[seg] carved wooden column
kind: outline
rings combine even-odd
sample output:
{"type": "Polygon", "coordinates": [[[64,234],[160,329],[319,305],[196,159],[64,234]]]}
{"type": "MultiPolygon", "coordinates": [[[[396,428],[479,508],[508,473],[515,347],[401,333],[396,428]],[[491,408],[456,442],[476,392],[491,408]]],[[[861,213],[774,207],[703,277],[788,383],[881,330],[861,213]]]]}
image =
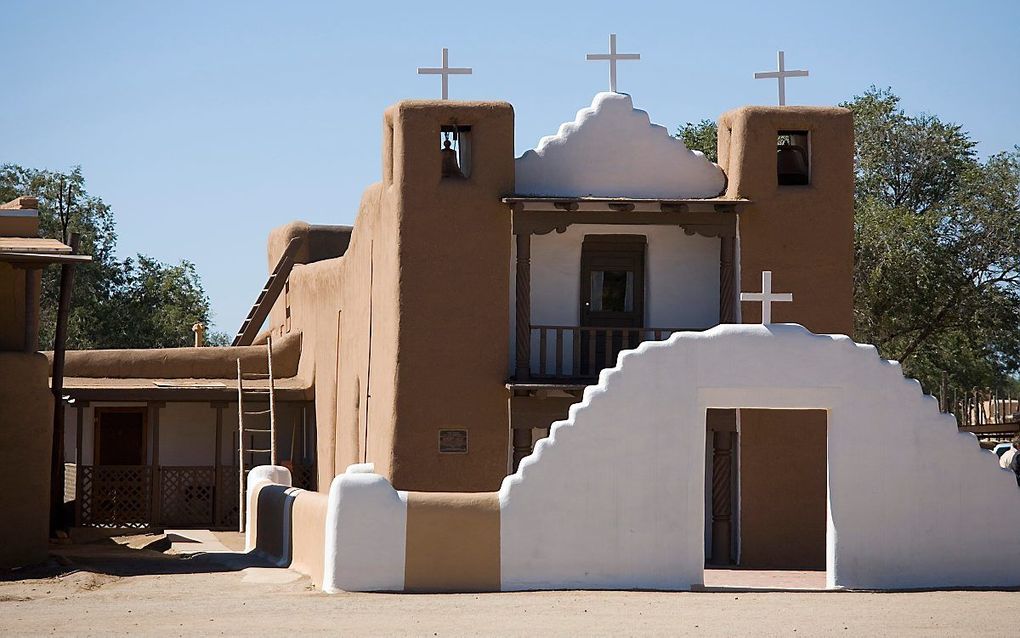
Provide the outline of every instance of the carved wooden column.
{"type": "Polygon", "coordinates": [[[516,354],[515,377],[517,382],[527,382],[530,378],[530,309],[531,305],[530,284],[530,244],[531,236],[526,231],[516,235],[516,354]]]}
{"type": "Polygon", "coordinates": [[[710,433],[713,437],[712,488],[712,541],[711,564],[724,565],[731,563],[732,501],[732,469],[733,432],[717,430],[710,433]]]}
{"type": "Polygon", "coordinates": [[[532,430],[529,428],[512,428],[512,435],[513,457],[512,471],[516,472],[522,459],[530,455],[532,451],[532,430]]]}
{"type": "Polygon", "coordinates": [[[734,235],[720,237],[720,313],[719,322],[724,323],[737,323],[737,303],[735,267],[736,239],[734,235]]]}
{"type": "MultiPolygon", "coordinates": [[[[74,525],[81,525],[81,508],[83,497],[82,490],[83,466],[83,416],[84,410],[89,404],[79,399],[75,403],[76,414],[75,463],[75,512],[74,525]]],[[[92,465],[95,465],[95,451],[93,448],[93,454],[92,465]]]]}

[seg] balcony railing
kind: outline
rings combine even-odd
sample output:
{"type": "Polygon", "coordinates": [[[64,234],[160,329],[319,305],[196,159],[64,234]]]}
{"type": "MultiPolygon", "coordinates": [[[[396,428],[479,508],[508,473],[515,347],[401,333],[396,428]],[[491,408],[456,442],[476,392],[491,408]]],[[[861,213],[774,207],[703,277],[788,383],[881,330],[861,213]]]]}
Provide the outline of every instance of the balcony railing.
{"type": "Polygon", "coordinates": [[[562,325],[531,325],[531,376],[533,380],[561,382],[594,380],[602,369],[614,366],[620,351],[635,348],[642,342],[666,340],[675,332],[686,331],[701,331],[705,328],[650,328],[566,326],[562,325]]]}

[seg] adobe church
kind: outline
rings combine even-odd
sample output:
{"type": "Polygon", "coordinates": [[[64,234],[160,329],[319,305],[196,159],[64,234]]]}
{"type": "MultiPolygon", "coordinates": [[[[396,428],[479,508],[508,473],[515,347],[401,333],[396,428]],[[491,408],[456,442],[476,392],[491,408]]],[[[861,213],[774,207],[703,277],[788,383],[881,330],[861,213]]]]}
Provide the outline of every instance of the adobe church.
{"type": "MultiPolygon", "coordinates": [[[[832,107],[741,107],[719,117],[718,165],[689,149],[615,88],[615,60],[610,58],[613,85],[519,158],[514,153],[514,109],[509,103],[406,99],[387,109],[382,119],[381,181],[366,188],[353,227],[291,223],[274,230],[268,241],[269,282],[231,348],[67,352],[63,386],[70,403],[64,420],[68,494],[74,495],[76,524],[107,527],[223,526],[238,520],[239,474],[260,463],[284,464],[301,484],[324,495],[334,478],[351,465],[369,464],[398,490],[425,492],[493,492],[617,359],[641,344],[725,324],[762,322],[760,303],[740,301],[740,291],[792,293],[792,301],[773,305],[771,322],[797,322],[815,333],[852,333],[853,129],[850,111],[832,107]],[[261,428],[239,431],[242,370],[274,378],[251,382],[247,390],[275,396],[273,441],[261,443],[261,428]],[[276,348],[269,368],[266,343],[276,348]]],[[[822,567],[826,549],[826,416],[821,410],[711,409],[705,424],[705,552],[708,562],[770,568],[822,567]]],[[[602,451],[607,464],[629,446],[628,417],[620,414],[616,440],[602,451]]]]}

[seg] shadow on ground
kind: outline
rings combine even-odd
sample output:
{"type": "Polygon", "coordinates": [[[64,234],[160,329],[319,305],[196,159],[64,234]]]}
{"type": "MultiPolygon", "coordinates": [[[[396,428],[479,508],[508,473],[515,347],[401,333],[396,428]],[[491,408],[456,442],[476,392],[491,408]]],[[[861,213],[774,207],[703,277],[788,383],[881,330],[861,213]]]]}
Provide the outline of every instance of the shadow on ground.
{"type": "Polygon", "coordinates": [[[10,570],[0,570],[0,582],[59,577],[81,571],[120,577],[144,575],[156,575],[234,572],[253,567],[277,567],[273,563],[253,552],[213,552],[173,553],[169,550],[181,543],[188,543],[191,539],[172,534],[153,534],[132,538],[133,542],[120,539],[105,538],[88,542],[50,545],[50,559],[43,564],[10,570]]]}

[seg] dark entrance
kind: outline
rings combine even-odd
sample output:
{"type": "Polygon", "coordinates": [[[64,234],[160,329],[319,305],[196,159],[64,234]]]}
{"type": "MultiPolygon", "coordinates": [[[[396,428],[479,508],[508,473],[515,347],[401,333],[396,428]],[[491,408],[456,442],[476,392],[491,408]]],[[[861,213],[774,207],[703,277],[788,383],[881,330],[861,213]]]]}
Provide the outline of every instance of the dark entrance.
{"type": "Polygon", "coordinates": [[[96,428],[95,433],[96,465],[140,466],[146,464],[146,408],[96,408],[96,428]]]}
{"type": "Polygon", "coordinates": [[[581,267],[580,332],[580,371],[582,376],[593,377],[603,368],[614,364],[620,350],[636,347],[642,340],[641,330],[644,326],[645,268],[646,238],[642,235],[586,235],[582,245],[581,267]]]}

